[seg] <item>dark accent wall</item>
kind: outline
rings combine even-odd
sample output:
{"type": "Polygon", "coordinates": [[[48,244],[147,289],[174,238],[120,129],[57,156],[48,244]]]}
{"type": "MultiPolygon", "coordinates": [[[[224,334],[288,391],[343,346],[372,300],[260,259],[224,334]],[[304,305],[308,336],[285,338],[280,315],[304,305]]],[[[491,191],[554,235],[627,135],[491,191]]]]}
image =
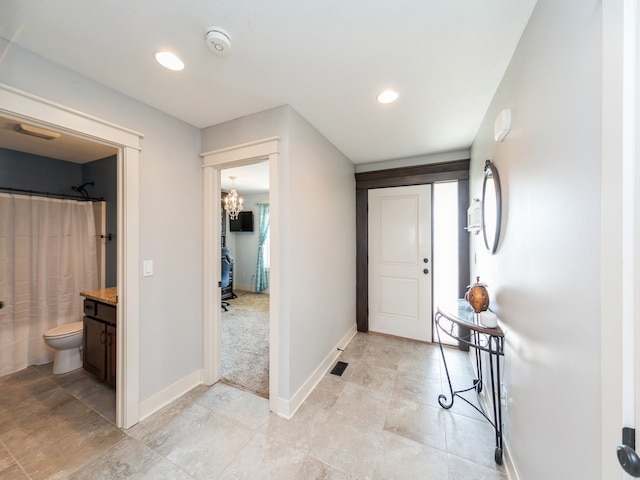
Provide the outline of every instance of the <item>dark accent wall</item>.
{"type": "Polygon", "coordinates": [[[0,186],[6,187],[44,191],[63,194],[74,194],[70,186],[83,184],[82,166],[74,163],[6,149],[0,147],[0,186]]]}
{"type": "Polygon", "coordinates": [[[117,286],[117,243],[116,239],[117,233],[117,156],[114,155],[106,158],[87,163],[82,165],[82,183],[93,181],[95,185],[86,187],[90,195],[95,197],[104,198],[106,202],[106,233],[112,233],[112,241],[106,240],[106,248],[105,287],[110,287],[117,286]]]}

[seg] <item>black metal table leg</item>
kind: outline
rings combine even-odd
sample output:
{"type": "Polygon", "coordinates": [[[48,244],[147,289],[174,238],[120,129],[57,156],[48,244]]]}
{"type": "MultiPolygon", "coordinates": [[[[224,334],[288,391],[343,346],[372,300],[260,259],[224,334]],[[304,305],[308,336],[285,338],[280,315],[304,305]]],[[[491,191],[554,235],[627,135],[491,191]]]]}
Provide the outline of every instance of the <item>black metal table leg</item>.
{"type": "Polygon", "coordinates": [[[503,461],[503,444],[501,396],[501,383],[500,356],[504,356],[504,333],[498,328],[488,328],[478,325],[477,316],[473,317],[473,321],[460,319],[453,315],[447,315],[439,308],[434,318],[439,346],[447,379],[450,398],[443,394],[438,395],[438,402],[442,408],[449,409],[453,406],[456,396],[468,404],[481,414],[494,428],[495,436],[495,444],[494,459],[497,464],[502,465],[503,461]],[[440,329],[449,336],[460,341],[464,341],[475,350],[477,378],[475,378],[471,387],[461,390],[454,390],[451,379],[441,338],[440,329]],[[483,388],[482,351],[487,352],[489,358],[490,384],[492,418],[482,409],[482,404],[478,397],[477,406],[460,394],[473,390],[479,395],[483,388]],[[454,325],[464,325],[471,329],[471,335],[463,339],[454,332],[454,325]],[[452,323],[446,327],[439,322],[444,318],[452,323]]]}

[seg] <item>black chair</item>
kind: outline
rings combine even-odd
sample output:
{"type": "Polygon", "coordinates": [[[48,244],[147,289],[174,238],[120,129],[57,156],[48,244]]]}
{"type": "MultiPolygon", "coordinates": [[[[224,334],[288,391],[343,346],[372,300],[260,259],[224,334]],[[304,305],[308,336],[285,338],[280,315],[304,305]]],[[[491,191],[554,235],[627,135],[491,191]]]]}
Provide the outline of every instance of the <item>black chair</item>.
{"type": "Polygon", "coordinates": [[[222,247],[221,266],[221,305],[224,311],[228,311],[227,307],[231,304],[224,300],[238,298],[233,291],[233,265],[234,261],[232,256],[228,247],[222,247]]]}

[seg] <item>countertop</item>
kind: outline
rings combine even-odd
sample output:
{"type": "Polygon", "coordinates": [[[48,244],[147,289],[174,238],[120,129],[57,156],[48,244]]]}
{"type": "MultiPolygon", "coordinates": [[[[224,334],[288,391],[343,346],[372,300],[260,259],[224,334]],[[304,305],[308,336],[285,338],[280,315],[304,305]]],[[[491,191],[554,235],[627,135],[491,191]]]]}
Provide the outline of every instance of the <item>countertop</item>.
{"type": "Polygon", "coordinates": [[[93,300],[117,307],[117,287],[110,287],[110,288],[81,292],[80,295],[88,299],[93,300]]]}

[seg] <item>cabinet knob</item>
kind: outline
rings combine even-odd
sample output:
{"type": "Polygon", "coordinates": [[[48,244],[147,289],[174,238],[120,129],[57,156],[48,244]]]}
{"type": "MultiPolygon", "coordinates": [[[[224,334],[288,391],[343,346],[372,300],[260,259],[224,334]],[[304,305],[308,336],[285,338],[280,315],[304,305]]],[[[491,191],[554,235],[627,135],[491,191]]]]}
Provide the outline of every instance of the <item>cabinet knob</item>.
{"type": "Polygon", "coordinates": [[[429,270],[425,268],[423,271],[424,274],[428,274],[429,272],[429,270]]]}

